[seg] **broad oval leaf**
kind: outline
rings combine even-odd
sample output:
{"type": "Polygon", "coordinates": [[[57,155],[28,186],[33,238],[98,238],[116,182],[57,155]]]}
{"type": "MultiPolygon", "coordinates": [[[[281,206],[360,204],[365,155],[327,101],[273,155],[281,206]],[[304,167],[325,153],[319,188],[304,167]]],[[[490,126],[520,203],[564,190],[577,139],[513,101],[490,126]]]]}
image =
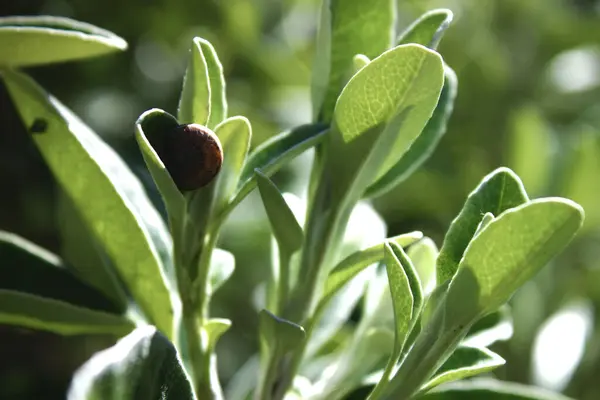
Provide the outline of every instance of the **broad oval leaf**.
{"type": "Polygon", "coordinates": [[[211,111],[211,85],[207,60],[202,47],[203,39],[196,37],[192,40],[191,52],[183,82],[183,86],[180,97],[179,102],[177,118],[182,124],[187,124],[194,123],[207,126],[211,111]]]}
{"type": "Polygon", "coordinates": [[[444,84],[436,107],[431,117],[420,134],[414,141],[410,147],[402,157],[382,176],[375,182],[367,188],[365,196],[372,197],[381,195],[391,190],[415,172],[432,154],[446,131],[447,123],[452,113],[457,90],[457,79],[453,70],[447,66],[444,67],[444,84]]]}
{"type": "MultiPolygon", "coordinates": [[[[583,219],[583,211],[580,206],[573,202],[562,198],[547,198],[532,201],[504,212],[479,233],[468,246],[459,268],[470,270],[478,286],[478,299],[473,299],[463,294],[464,301],[477,302],[479,310],[484,314],[497,308],[507,301],[520,286],[537,272],[551,259],[565,248],[582,225],[583,219]]],[[[458,274],[449,289],[449,296],[455,287],[460,288],[462,274],[458,274]]]]}
{"type": "Polygon", "coordinates": [[[424,393],[441,384],[471,377],[480,374],[485,373],[505,364],[505,360],[497,354],[485,348],[463,346],[459,346],[446,361],[429,381],[421,388],[420,392],[424,393]]]}
{"type": "Polygon", "coordinates": [[[464,254],[465,250],[474,236],[480,222],[485,213],[489,212],[496,216],[509,209],[527,202],[528,198],[522,183],[517,175],[508,168],[499,168],[486,176],[474,191],[470,193],[460,213],[452,222],[445,236],[444,241],[437,260],[437,284],[440,285],[453,277],[464,254]]]}
{"type": "Polygon", "coordinates": [[[396,5],[394,0],[374,0],[366,2],[361,0],[322,0],[320,20],[318,31],[311,86],[313,109],[313,119],[329,123],[332,118],[336,100],[345,83],[346,77],[353,67],[353,57],[357,54],[363,54],[370,58],[376,57],[388,48],[392,44],[396,13],[396,5]]]}
{"type": "Polygon", "coordinates": [[[390,169],[406,151],[421,132],[435,109],[443,84],[443,63],[439,54],[420,45],[410,44],[396,47],[384,53],[373,60],[350,80],[338,98],[335,109],[335,120],[344,141],[349,142],[370,129],[389,121],[406,110],[410,110],[396,134],[396,139],[388,149],[388,154],[382,164],[378,177],[390,169]]]}
{"type": "Polygon", "coordinates": [[[256,170],[256,177],[260,194],[273,232],[279,247],[279,251],[291,255],[301,247],[304,239],[303,231],[295,216],[287,204],[281,193],[272,181],[258,170],[256,170]]]}
{"type": "Polygon", "coordinates": [[[62,17],[44,16],[13,16],[0,18],[0,66],[21,67],[75,60],[97,56],[127,49],[127,43],[120,37],[108,31],[89,24],[62,17]]]}
{"type": "Polygon", "coordinates": [[[172,335],[173,323],[173,310],[166,275],[171,269],[171,244],[168,232],[160,216],[149,200],[141,184],[118,155],[69,110],[57,100],[45,92],[28,77],[15,71],[5,70],[3,74],[7,88],[25,125],[29,127],[42,120],[47,126],[45,132],[32,133],[32,138],[57,180],[80,211],[89,228],[98,239],[114,264],[119,275],[146,316],[168,335],[172,335]]]}
{"type": "Polygon", "coordinates": [[[404,32],[400,34],[397,40],[397,44],[417,43],[435,50],[443,35],[453,19],[453,13],[447,9],[436,9],[427,12],[420,17],[409,26],[404,32]]]}
{"type": "Polygon", "coordinates": [[[61,301],[96,310],[120,314],[124,312],[125,308],[123,304],[119,305],[113,303],[93,287],[79,280],[63,263],[59,257],[16,235],[0,231],[0,289],[17,291],[61,301]]]}
{"type": "Polygon", "coordinates": [[[16,325],[27,328],[48,331],[64,335],[97,334],[109,334],[117,336],[125,335],[134,328],[134,323],[123,316],[89,309],[61,301],[10,290],[0,289],[0,324],[16,325]]]}
{"type": "Polygon", "coordinates": [[[442,386],[436,390],[419,397],[420,399],[433,400],[478,400],[482,399],[497,400],[572,400],[571,398],[536,387],[530,386],[487,378],[474,379],[450,383],[442,386]]]}
{"type": "Polygon", "coordinates": [[[67,396],[68,400],[130,399],[135,400],[157,399],[172,400],[195,400],[191,384],[178,356],[174,346],[152,326],[143,326],[133,331],[110,348],[97,353],[81,367],[76,372],[71,383],[67,396]]]}

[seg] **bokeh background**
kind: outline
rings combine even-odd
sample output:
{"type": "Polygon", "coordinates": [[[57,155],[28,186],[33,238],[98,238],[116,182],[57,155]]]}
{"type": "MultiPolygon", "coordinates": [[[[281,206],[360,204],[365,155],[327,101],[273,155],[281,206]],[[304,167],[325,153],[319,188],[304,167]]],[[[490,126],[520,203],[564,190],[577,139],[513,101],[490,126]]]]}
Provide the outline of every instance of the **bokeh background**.
{"type": "MultiPolygon", "coordinates": [[[[448,7],[456,16],[439,50],[459,78],[459,95],[447,134],[428,164],[393,192],[372,202],[388,223],[390,235],[420,229],[440,245],[445,231],[468,194],[485,174],[502,164],[513,168],[523,179],[531,197],[561,195],[581,203],[586,211],[586,227],[569,248],[513,298],[514,334],[510,341],[493,346],[508,362],[495,373],[499,378],[545,386],[579,399],[600,399],[600,88],[600,0],[399,0],[399,26],[404,27],[429,8],[448,7]]],[[[133,139],[133,123],[142,112],[155,106],[175,113],[191,39],[200,35],[213,43],[225,68],[230,114],[247,115],[253,126],[253,146],[285,129],[310,120],[309,87],[318,0],[104,0],[7,0],[0,2],[0,15],[55,15],[71,17],[115,32],[129,42],[129,51],[96,59],[27,69],[36,80],[75,111],[122,155],[150,192],[158,207],[162,207],[133,139]]],[[[55,252],[61,253],[57,205],[60,191],[20,123],[4,88],[0,87],[0,228],[19,234],[55,252]]],[[[268,256],[269,232],[261,203],[251,196],[230,219],[221,244],[237,256],[235,276],[217,293],[213,315],[232,318],[235,326],[220,343],[220,372],[225,382],[256,349],[256,314],[251,301],[256,284],[265,276],[268,256]]],[[[0,325],[0,399],[62,399],[73,371],[94,352],[115,342],[113,337],[65,337],[0,325]]],[[[304,186],[309,155],[300,158],[275,177],[278,185],[287,191],[299,191],[304,186]]]]}

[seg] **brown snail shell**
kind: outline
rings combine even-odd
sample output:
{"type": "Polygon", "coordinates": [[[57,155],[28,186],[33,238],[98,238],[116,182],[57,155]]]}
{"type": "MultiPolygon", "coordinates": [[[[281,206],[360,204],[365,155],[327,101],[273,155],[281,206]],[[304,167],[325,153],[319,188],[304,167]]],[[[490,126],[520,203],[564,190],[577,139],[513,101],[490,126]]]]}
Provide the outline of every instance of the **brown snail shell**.
{"type": "Polygon", "coordinates": [[[197,124],[180,125],[164,137],[162,148],[157,150],[158,154],[180,191],[189,191],[198,189],[210,183],[218,173],[223,161],[223,152],[221,144],[215,133],[207,127],[197,124]]]}

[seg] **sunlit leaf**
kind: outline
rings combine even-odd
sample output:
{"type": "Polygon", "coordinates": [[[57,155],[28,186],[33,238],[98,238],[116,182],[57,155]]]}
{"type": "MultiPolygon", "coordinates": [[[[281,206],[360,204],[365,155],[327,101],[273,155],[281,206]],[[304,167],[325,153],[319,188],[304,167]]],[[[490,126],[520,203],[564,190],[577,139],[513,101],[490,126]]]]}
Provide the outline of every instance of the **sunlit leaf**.
{"type": "Polygon", "coordinates": [[[108,31],[89,24],[62,17],[46,16],[13,16],[0,18],[0,66],[22,67],[75,60],[97,56],[127,49],[127,43],[120,37],[108,31]]]}

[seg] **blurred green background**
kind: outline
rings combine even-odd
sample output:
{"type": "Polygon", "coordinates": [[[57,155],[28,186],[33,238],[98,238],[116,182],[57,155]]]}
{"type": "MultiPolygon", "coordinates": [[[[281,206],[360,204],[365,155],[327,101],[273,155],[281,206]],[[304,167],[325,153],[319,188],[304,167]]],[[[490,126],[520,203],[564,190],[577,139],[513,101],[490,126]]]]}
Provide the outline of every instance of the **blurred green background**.
{"type": "MultiPolygon", "coordinates": [[[[456,16],[439,50],[459,78],[458,100],[446,136],[427,165],[392,193],[373,202],[388,223],[390,235],[420,229],[440,245],[445,231],[468,194],[485,174],[501,164],[513,168],[523,179],[531,197],[561,195],[581,203],[586,212],[586,228],[566,251],[512,299],[515,323],[513,339],[494,347],[508,362],[495,373],[499,378],[547,386],[578,399],[600,399],[600,148],[600,0],[400,0],[399,27],[403,27],[430,8],[448,7],[456,16]]],[[[247,115],[253,126],[253,146],[287,128],[310,120],[309,85],[318,0],[131,0],[127,1],[51,0],[1,1],[0,15],[57,15],[75,18],[115,32],[129,42],[129,51],[107,57],[26,70],[41,84],[70,107],[119,152],[146,185],[158,208],[162,206],[133,139],[133,123],[142,112],[155,106],[175,113],[191,37],[200,36],[212,41],[225,67],[230,114],[247,115]]],[[[60,254],[57,202],[60,193],[39,154],[27,136],[2,86],[0,92],[0,229],[13,231],[60,254]]],[[[221,245],[237,255],[236,273],[216,296],[213,315],[232,318],[235,326],[220,342],[219,365],[224,382],[256,349],[257,316],[251,301],[256,284],[265,276],[270,235],[260,201],[251,196],[231,217],[221,245]]],[[[0,325],[0,399],[63,399],[71,374],[89,355],[115,341],[109,337],[64,337],[0,325]]],[[[276,182],[285,190],[299,192],[306,182],[310,155],[303,156],[276,176],[276,182]]]]}

